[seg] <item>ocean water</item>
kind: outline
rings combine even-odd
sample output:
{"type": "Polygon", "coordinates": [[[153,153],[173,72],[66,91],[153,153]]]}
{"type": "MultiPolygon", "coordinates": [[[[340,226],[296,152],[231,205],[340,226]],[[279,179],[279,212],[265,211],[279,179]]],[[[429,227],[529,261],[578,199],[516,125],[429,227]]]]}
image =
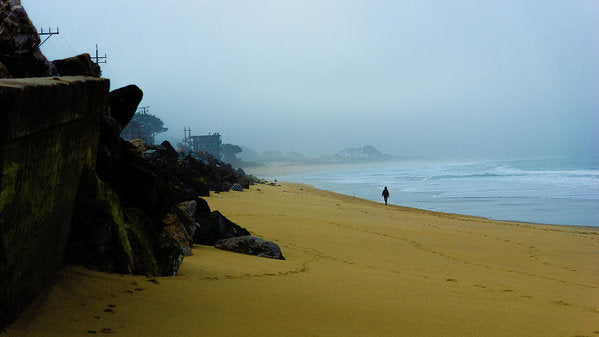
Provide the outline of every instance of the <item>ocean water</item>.
{"type": "Polygon", "coordinates": [[[384,186],[388,187],[390,194],[389,202],[393,204],[443,212],[473,215],[500,220],[509,220],[549,224],[599,226],[599,156],[593,157],[523,160],[507,160],[456,162],[398,162],[367,165],[341,166],[323,171],[268,178],[311,184],[318,188],[372,200],[383,202],[381,195],[384,186]]]}

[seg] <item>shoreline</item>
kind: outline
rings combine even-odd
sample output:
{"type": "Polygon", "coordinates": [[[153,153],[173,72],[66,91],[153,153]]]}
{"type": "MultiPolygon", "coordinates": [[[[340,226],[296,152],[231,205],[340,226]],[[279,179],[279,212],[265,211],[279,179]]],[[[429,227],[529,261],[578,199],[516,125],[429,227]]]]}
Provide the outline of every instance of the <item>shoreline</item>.
{"type": "MultiPolygon", "coordinates": [[[[575,204],[564,209],[570,210],[579,216],[565,216],[555,211],[543,212],[520,206],[512,208],[500,205],[505,198],[511,198],[511,202],[518,203],[520,198],[530,198],[526,195],[518,195],[519,191],[512,197],[501,195],[495,196],[487,194],[482,194],[481,198],[487,199],[488,204],[478,204],[467,198],[453,197],[438,198],[431,196],[417,196],[418,192],[413,192],[414,186],[408,186],[405,198],[400,200],[412,207],[431,211],[460,214],[500,221],[522,222],[560,226],[573,226],[589,228],[599,228],[598,218],[589,213],[592,208],[597,206],[596,202],[586,201],[587,204],[575,204]]],[[[323,177],[327,177],[327,171],[332,172],[332,177],[339,179],[346,176],[338,174],[345,170],[363,173],[361,169],[372,167],[376,167],[376,172],[388,165],[403,165],[408,168],[414,165],[430,164],[430,162],[413,160],[414,161],[400,161],[369,163],[318,165],[272,165],[247,169],[247,173],[265,179],[295,183],[303,183],[310,184],[315,187],[333,192],[351,195],[359,194],[361,198],[378,202],[377,194],[370,189],[364,189],[364,182],[356,183],[354,187],[348,183],[327,183],[323,177]],[[310,173],[322,173],[311,177],[310,173]],[[298,175],[300,179],[291,179],[298,175]],[[302,179],[303,173],[307,175],[302,179]]],[[[549,198],[540,196],[532,197],[531,205],[555,210],[557,206],[554,202],[546,201],[554,199],[553,194],[549,198]]],[[[421,193],[429,191],[425,184],[421,193]]],[[[381,190],[385,184],[378,182],[381,190]]],[[[378,187],[377,182],[369,181],[369,183],[374,183],[378,187]]],[[[555,198],[561,198],[557,194],[555,198]]],[[[572,199],[566,198],[568,202],[572,199]]]]}
{"type": "Polygon", "coordinates": [[[279,244],[286,260],[273,260],[218,250],[213,247],[194,245],[193,256],[185,258],[177,276],[152,278],[93,272],[77,266],[66,266],[56,275],[48,289],[21,318],[2,333],[0,337],[59,336],[78,336],[96,333],[115,333],[128,336],[160,335],[259,336],[266,330],[274,336],[459,336],[470,335],[499,336],[592,335],[599,331],[599,288],[596,284],[599,255],[599,229],[504,221],[390,205],[319,189],[306,184],[280,183],[275,186],[258,184],[243,192],[225,192],[206,198],[210,206],[256,235],[279,244]]]}

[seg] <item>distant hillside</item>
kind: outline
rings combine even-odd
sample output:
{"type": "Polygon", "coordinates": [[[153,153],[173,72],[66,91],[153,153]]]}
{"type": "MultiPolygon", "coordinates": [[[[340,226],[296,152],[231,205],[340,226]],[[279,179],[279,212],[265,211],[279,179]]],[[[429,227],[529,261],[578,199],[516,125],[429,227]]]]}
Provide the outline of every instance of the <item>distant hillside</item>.
{"type": "Polygon", "coordinates": [[[376,160],[384,160],[391,159],[392,156],[385,154],[383,154],[376,149],[372,145],[367,145],[360,148],[347,148],[334,154],[334,157],[344,161],[353,161],[376,160]]]}
{"type": "Polygon", "coordinates": [[[261,162],[263,159],[262,155],[256,151],[250,148],[243,146],[241,146],[242,152],[237,154],[237,157],[241,160],[245,162],[261,162]]]}

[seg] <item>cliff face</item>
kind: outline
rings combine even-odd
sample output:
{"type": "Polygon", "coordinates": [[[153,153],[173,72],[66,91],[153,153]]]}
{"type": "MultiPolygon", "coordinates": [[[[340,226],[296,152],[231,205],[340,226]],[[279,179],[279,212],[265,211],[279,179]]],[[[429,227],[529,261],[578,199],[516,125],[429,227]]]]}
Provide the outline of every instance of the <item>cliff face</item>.
{"type": "Polygon", "coordinates": [[[102,115],[108,110],[108,97],[109,81],[104,78],[76,77],[18,79],[0,79],[0,327],[11,321],[39,291],[62,262],[68,238],[73,209],[82,171],[85,166],[94,167],[98,142],[98,124],[102,115]]]}

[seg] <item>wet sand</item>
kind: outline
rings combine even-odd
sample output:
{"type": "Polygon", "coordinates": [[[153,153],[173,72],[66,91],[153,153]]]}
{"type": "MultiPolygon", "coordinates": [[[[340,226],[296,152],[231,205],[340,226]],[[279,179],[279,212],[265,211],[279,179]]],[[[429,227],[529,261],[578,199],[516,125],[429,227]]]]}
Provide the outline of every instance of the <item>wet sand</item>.
{"type": "Polygon", "coordinates": [[[380,336],[599,336],[599,230],[595,228],[539,225],[498,221],[391,206],[315,189],[306,185],[284,184],[277,186],[255,185],[250,191],[215,194],[207,199],[210,206],[256,235],[279,244],[287,260],[280,261],[217,250],[213,247],[195,246],[193,257],[186,257],[177,277],[153,278],[92,272],[79,267],[67,266],[57,274],[49,288],[23,316],[0,336],[86,336],[104,334],[127,336],[380,336]]]}

